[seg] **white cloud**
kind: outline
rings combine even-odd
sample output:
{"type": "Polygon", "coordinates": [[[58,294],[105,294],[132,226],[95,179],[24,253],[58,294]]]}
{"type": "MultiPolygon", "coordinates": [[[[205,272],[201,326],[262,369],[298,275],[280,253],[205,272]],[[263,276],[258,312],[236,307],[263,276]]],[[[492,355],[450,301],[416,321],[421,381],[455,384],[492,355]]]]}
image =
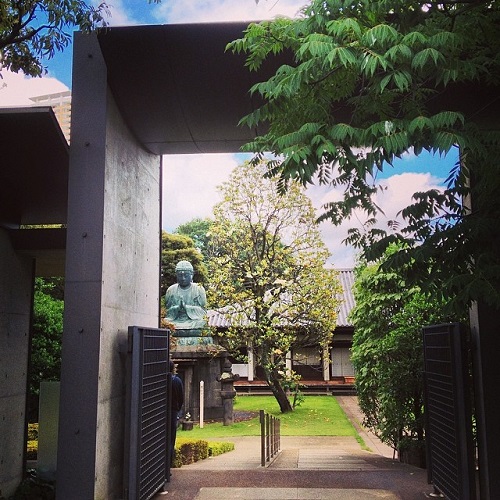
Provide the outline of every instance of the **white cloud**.
{"type": "Polygon", "coordinates": [[[29,98],[48,94],[60,92],[69,90],[67,86],[55,78],[49,77],[42,77],[36,78],[32,77],[28,77],[21,73],[13,73],[2,69],[0,83],[0,106],[6,107],[31,105],[35,104],[29,98]]]}
{"type": "Polygon", "coordinates": [[[278,16],[293,17],[306,4],[306,0],[261,0],[257,3],[253,0],[186,0],[182,2],[163,2],[156,7],[154,14],[159,23],[185,23],[231,21],[246,21],[268,19],[278,16]]]}
{"type": "Polygon", "coordinates": [[[377,194],[375,198],[376,203],[383,208],[385,215],[385,220],[402,220],[397,215],[400,210],[412,202],[411,197],[415,192],[439,188],[439,180],[429,173],[422,174],[408,172],[407,173],[395,175],[379,182],[385,189],[377,194]]]}
{"type": "MultiPolygon", "coordinates": [[[[108,9],[110,13],[111,17],[106,17],[106,20],[110,26],[126,26],[138,24],[129,8],[127,8],[122,0],[112,0],[108,5],[108,9]]],[[[150,8],[150,6],[145,3],[144,8],[150,8]]],[[[99,4],[101,0],[98,0],[93,3],[99,4]]]]}
{"type": "MultiPolygon", "coordinates": [[[[392,176],[379,182],[385,189],[377,194],[375,200],[377,204],[383,211],[385,215],[380,214],[378,218],[378,227],[382,228],[387,230],[387,221],[392,220],[404,221],[397,213],[412,202],[412,196],[415,192],[433,189],[439,189],[439,180],[428,173],[405,173],[392,176]]],[[[357,250],[341,242],[347,237],[349,228],[354,227],[361,229],[367,218],[365,214],[358,209],[350,220],[346,221],[339,226],[335,226],[328,222],[323,222],[320,227],[323,238],[332,255],[329,261],[336,268],[348,268],[354,266],[357,250]]],[[[313,186],[307,191],[319,213],[323,213],[322,205],[330,201],[338,201],[343,197],[338,189],[332,189],[325,186],[313,186]]]]}
{"type": "Polygon", "coordinates": [[[198,217],[202,218],[211,217],[213,207],[220,199],[217,187],[229,179],[230,172],[243,161],[242,155],[222,154],[209,154],[205,155],[167,155],[163,157],[163,228],[172,231],[181,224],[198,217]]]}

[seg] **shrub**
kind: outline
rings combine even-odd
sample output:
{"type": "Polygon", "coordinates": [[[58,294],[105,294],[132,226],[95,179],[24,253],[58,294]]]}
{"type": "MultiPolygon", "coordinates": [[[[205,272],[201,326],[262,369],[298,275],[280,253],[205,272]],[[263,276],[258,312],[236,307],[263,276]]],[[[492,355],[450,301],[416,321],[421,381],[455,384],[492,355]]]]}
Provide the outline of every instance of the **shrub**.
{"type": "Polygon", "coordinates": [[[235,450],[234,449],[234,443],[230,442],[210,442],[208,443],[209,449],[209,456],[217,456],[227,452],[235,450]]]}
{"type": "Polygon", "coordinates": [[[27,460],[37,460],[38,442],[38,423],[32,423],[28,425],[28,430],[27,453],[27,460]]]}
{"type": "Polygon", "coordinates": [[[175,452],[176,450],[175,457],[172,464],[172,468],[179,468],[183,465],[187,465],[207,458],[210,456],[216,456],[226,452],[234,450],[234,443],[230,442],[209,442],[205,440],[199,440],[184,438],[178,438],[176,441],[175,452]]]}
{"type": "MultiPolygon", "coordinates": [[[[234,443],[230,442],[209,442],[205,440],[198,439],[178,438],[175,445],[176,453],[172,464],[172,468],[179,468],[183,465],[186,465],[212,456],[216,456],[234,450],[234,443]]],[[[28,432],[27,455],[27,460],[36,460],[38,447],[38,423],[28,424],[28,432]]]]}
{"type": "Polygon", "coordinates": [[[28,440],[38,440],[38,423],[31,423],[29,424],[28,425],[28,440]]]}
{"type": "Polygon", "coordinates": [[[28,440],[27,445],[27,460],[37,460],[38,442],[37,440],[28,440]]]}
{"type": "Polygon", "coordinates": [[[190,440],[181,438],[177,440],[176,445],[176,457],[180,457],[182,465],[190,464],[202,459],[208,458],[208,442],[204,440],[190,440]]]}

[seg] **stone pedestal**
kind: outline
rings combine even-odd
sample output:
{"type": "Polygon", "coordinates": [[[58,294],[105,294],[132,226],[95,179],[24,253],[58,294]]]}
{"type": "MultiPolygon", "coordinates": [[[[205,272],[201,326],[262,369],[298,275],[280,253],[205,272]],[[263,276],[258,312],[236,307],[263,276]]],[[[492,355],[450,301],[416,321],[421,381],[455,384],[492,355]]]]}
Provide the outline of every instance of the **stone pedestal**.
{"type": "Polygon", "coordinates": [[[183,421],[181,424],[181,426],[182,430],[186,431],[186,430],[188,431],[193,429],[194,422],[190,420],[191,421],[183,421]]]}
{"type": "Polygon", "coordinates": [[[184,383],[185,401],[182,415],[188,411],[195,422],[199,420],[200,414],[200,382],[204,381],[204,420],[223,420],[223,402],[221,396],[220,384],[218,380],[222,371],[222,363],[226,355],[225,350],[221,352],[207,346],[199,345],[179,345],[171,351],[171,357],[177,365],[177,373],[184,383]]]}

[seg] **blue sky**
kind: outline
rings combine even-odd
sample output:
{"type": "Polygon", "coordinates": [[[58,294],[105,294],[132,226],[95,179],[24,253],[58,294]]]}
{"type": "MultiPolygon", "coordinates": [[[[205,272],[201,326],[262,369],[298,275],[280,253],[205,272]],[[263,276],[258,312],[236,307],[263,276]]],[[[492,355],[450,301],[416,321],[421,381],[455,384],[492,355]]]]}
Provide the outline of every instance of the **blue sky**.
{"type": "MultiPolygon", "coordinates": [[[[108,24],[116,26],[146,24],[189,23],[233,21],[249,21],[274,17],[281,15],[293,17],[307,0],[210,0],[163,0],[160,4],[150,3],[146,0],[109,0],[111,15],[108,24]]],[[[246,155],[172,155],[164,158],[164,195],[163,228],[170,231],[195,217],[210,217],[213,205],[218,199],[217,186],[226,180],[232,170],[245,159],[246,155]],[[177,187],[184,184],[188,174],[192,192],[197,194],[186,201],[185,192],[177,187]]],[[[456,155],[444,159],[427,155],[417,157],[410,152],[392,168],[388,168],[378,178],[387,188],[378,203],[383,207],[388,219],[395,218],[398,211],[409,203],[414,192],[440,186],[456,160],[456,155]]],[[[48,62],[48,75],[41,79],[32,79],[2,71],[3,80],[0,80],[0,106],[30,105],[30,97],[71,89],[72,46],[48,62]]],[[[350,225],[359,225],[362,221],[362,214],[358,214],[355,218],[339,227],[324,223],[320,226],[324,240],[332,254],[331,265],[339,268],[352,267],[355,257],[354,250],[342,244],[350,225]]],[[[340,194],[326,186],[313,186],[307,191],[317,209],[324,203],[340,198],[340,194]]]]}

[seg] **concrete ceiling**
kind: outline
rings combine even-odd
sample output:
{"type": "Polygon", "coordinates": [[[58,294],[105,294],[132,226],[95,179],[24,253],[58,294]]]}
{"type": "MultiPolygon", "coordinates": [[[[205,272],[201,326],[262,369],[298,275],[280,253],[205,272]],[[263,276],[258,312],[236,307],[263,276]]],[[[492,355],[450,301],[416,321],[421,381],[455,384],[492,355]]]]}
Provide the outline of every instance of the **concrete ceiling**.
{"type": "Polygon", "coordinates": [[[254,83],[268,79],[287,58],[281,56],[267,62],[258,73],[249,71],[245,64],[245,56],[226,51],[226,45],[231,41],[241,37],[248,23],[212,23],[208,24],[197,24],[112,27],[99,34],[98,38],[108,71],[108,82],[115,99],[128,125],[139,141],[152,153],[159,154],[237,152],[242,145],[264,131],[238,126],[239,120],[258,106],[260,102],[256,96],[250,97],[249,90],[254,83]]]}
{"type": "Polygon", "coordinates": [[[16,227],[22,224],[66,224],[67,213],[69,148],[53,112],[50,107],[26,107],[22,108],[0,108],[0,137],[2,164],[0,171],[0,225],[7,227],[16,227]]]}
{"type": "MultiPolygon", "coordinates": [[[[100,33],[98,38],[108,71],[108,83],[124,118],[137,139],[151,152],[157,154],[236,152],[244,144],[265,131],[261,128],[253,130],[237,125],[240,119],[260,105],[259,97],[248,94],[251,86],[272,76],[280,64],[294,64],[289,53],[267,60],[259,72],[250,72],[245,65],[245,56],[226,51],[226,44],[241,37],[249,23],[208,23],[203,24],[191,24],[112,27],[100,33]]],[[[455,85],[451,82],[447,89],[436,89],[436,93],[428,97],[431,112],[446,109],[461,111],[469,117],[489,125],[497,120],[500,109],[500,95],[497,88],[477,90],[475,82],[455,85]]],[[[349,121],[351,114],[348,106],[340,106],[335,115],[338,120],[349,121]]]]}
{"type": "Polygon", "coordinates": [[[45,229],[41,228],[19,229],[23,225],[37,225],[66,224],[67,216],[69,148],[51,107],[26,107],[22,108],[0,108],[0,140],[2,161],[0,171],[0,226],[8,230],[14,249],[36,260],[36,275],[41,276],[58,276],[64,274],[65,251],[65,229],[45,229]]]}

